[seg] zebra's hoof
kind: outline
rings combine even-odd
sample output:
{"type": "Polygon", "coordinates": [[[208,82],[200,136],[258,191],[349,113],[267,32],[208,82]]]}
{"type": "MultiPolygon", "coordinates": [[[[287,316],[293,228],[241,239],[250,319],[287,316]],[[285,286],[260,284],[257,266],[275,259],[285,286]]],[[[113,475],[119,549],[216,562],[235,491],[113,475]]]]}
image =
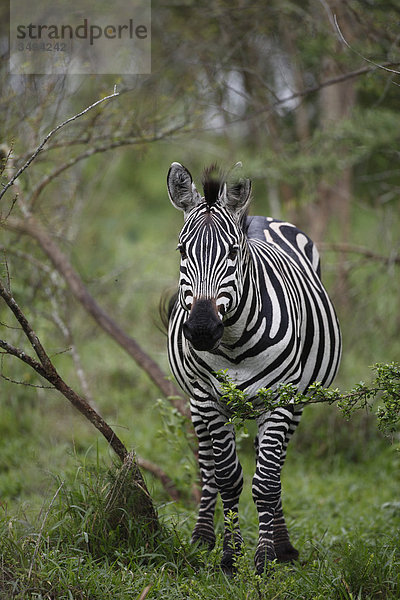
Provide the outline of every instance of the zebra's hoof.
{"type": "Polygon", "coordinates": [[[257,547],[254,559],[256,571],[258,575],[269,575],[274,565],[273,561],[277,558],[273,544],[264,544],[257,547]]]}
{"type": "Polygon", "coordinates": [[[191,542],[193,545],[196,544],[200,546],[205,546],[210,551],[214,548],[216,540],[215,534],[211,534],[209,530],[196,529],[193,533],[191,538],[191,542]]]}
{"type": "Polygon", "coordinates": [[[235,554],[231,550],[227,550],[223,552],[223,553],[220,565],[222,572],[228,577],[233,577],[236,572],[236,568],[234,564],[235,558],[235,554]]]}
{"type": "Polygon", "coordinates": [[[277,561],[281,563],[293,563],[299,559],[299,552],[294,548],[290,542],[278,545],[275,545],[275,550],[277,561]]]}
{"type": "Polygon", "coordinates": [[[243,551],[243,539],[240,533],[237,532],[232,535],[231,533],[225,534],[223,544],[223,552],[221,562],[221,570],[228,576],[233,576],[236,572],[236,568],[235,561],[238,556],[242,555],[243,551]]]}

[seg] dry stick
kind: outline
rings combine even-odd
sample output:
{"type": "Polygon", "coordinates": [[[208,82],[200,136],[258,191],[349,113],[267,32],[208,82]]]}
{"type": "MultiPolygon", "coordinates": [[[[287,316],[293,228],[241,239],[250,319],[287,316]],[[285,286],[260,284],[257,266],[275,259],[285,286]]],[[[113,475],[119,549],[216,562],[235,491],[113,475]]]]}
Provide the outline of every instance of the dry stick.
{"type": "Polygon", "coordinates": [[[104,420],[86,401],[67,385],[58,373],[46,352],[39,339],[15,300],[0,280],[0,295],[14,314],[21,326],[32,347],[38,356],[40,363],[21,350],[10,345],[2,340],[0,340],[0,347],[4,349],[7,353],[14,355],[30,366],[50,383],[80,411],[103,435],[120,459],[123,462],[128,453],[124,445],[108,424],[104,420]]]}
{"type": "Polygon", "coordinates": [[[144,352],[137,342],[123,331],[121,327],[101,308],[90,294],[79,276],[72,266],[68,259],[62,252],[58,246],[34,217],[31,216],[23,220],[10,217],[5,224],[9,228],[23,233],[27,233],[35,239],[50,259],[56,269],[63,277],[75,298],[80,302],[103,330],[107,333],[125,350],[146,373],[162,392],[181,413],[188,416],[188,409],[185,401],[182,397],[174,384],[166,379],[166,375],[154,360],[144,352]]]}
{"type": "Polygon", "coordinates": [[[58,131],[63,127],[69,123],[77,119],[82,116],[95,107],[104,102],[119,95],[119,94],[114,87],[114,92],[111,94],[97,101],[86,108],[80,112],[61,123],[48,133],[33,153],[26,162],[4,186],[2,191],[0,193],[0,200],[10,186],[11,187],[15,181],[32,162],[37,156],[40,152],[49,139],[58,131]]]}
{"type": "Polygon", "coordinates": [[[151,473],[157,478],[161,481],[161,483],[166,491],[174,501],[179,501],[181,497],[180,494],[171,478],[165,473],[161,467],[153,462],[138,456],[136,458],[138,466],[151,473]]]}

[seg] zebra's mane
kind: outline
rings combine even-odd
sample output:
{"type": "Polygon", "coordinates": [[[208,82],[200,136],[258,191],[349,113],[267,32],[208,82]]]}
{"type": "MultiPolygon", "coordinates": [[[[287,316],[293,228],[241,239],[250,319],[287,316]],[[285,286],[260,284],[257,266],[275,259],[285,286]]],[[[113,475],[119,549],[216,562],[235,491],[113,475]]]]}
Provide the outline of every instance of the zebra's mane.
{"type": "Polygon", "coordinates": [[[213,164],[203,170],[202,183],[204,194],[204,198],[207,205],[208,210],[217,202],[221,189],[224,183],[223,173],[217,164],[213,164]]]}
{"type": "MultiPolygon", "coordinates": [[[[204,169],[202,179],[202,183],[207,212],[210,212],[211,207],[217,203],[221,191],[229,176],[229,174],[224,173],[218,165],[215,163],[204,169]]],[[[227,182],[229,198],[234,198],[239,194],[240,184],[237,182],[227,182]]],[[[241,217],[241,227],[246,232],[246,218],[249,212],[245,211],[241,217]]]]}

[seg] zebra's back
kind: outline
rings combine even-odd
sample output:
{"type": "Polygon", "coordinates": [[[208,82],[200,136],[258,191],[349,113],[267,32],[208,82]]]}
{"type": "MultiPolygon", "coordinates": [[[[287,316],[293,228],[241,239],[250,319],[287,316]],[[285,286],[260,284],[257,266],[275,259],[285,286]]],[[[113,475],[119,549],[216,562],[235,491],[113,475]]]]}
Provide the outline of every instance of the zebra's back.
{"type": "Polygon", "coordinates": [[[256,239],[265,242],[271,243],[277,246],[296,261],[302,268],[311,266],[320,277],[320,260],[318,251],[312,240],[303,232],[291,223],[282,221],[271,217],[257,216],[246,216],[246,232],[248,239],[256,239]]]}

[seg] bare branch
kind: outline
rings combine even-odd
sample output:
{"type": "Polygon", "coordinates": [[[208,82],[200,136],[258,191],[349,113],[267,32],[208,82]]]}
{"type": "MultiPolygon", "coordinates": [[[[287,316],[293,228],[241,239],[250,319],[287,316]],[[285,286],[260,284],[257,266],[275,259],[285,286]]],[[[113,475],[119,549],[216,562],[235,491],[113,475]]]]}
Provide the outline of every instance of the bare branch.
{"type": "Polygon", "coordinates": [[[111,141],[101,146],[94,146],[76,156],[71,158],[49,174],[42,178],[33,191],[31,195],[31,204],[33,205],[44,188],[54,179],[63,172],[79,162],[96,154],[105,152],[122,146],[133,145],[158,141],[173,134],[182,129],[185,125],[183,124],[170,129],[148,137],[128,137],[123,139],[111,141]]]}
{"type": "Polygon", "coordinates": [[[6,381],[16,385],[20,385],[33,388],[40,389],[54,390],[55,388],[52,386],[47,386],[29,383],[29,382],[15,380],[4,375],[4,373],[0,372],[0,377],[6,381]]]}
{"type": "Polygon", "coordinates": [[[136,456],[137,462],[140,467],[148,471],[158,479],[159,479],[163,487],[170,497],[175,501],[178,501],[182,498],[179,492],[171,478],[165,473],[161,467],[149,460],[136,456]]]}
{"type": "MultiPolygon", "coordinates": [[[[400,71],[398,71],[391,69],[385,64],[380,64],[373,61],[369,59],[353,48],[348,42],[345,38],[339,26],[336,15],[333,15],[334,23],[337,31],[342,42],[354,53],[365,61],[377,68],[383,69],[388,72],[400,75],[400,71]]],[[[400,64],[398,63],[391,63],[394,64],[400,64]]],[[[397,85],[399,84],[394,84],[397,85]]]]}
{"type": "Polygon", "coordinates": [[[35,351],[39,355],[40,363],[28,355],[23,351],[0,339],[0,347],[4,349],[8,354],[15,356],[30,366],[58,390],[66,398],[99,430],[122,461],[123,462],[128,453],[124,445],[108,424],[104,420],[87,402],[87,401],[76,393],[73,389],[68,386],[58,373],[47,354],[38,337],[33,330],[31,326],[15,300],[0,280],[0,295],[14,314],[35,351]]]}
{"type": "Polygon", "coordinates": [[[64,121],[58,125],[48,133],[33,153],[25,163],[5,185],[0,193],[0,200],[10,186],[11,187],[15,181],[25,170],[30,165],[40,152],[49,139],[58,131],[63,127],[69,123],[79,118],[100,104],[106,101],[119,95],[119,94],[114,87],[114,92],[111,94],[97,101],[75,115],[64,121]]]}
{"type": "Polygon", "coordinates": [[[28,365],[33,369],[40,375],[46,379],[46,372],[42,365],[37,361],[30,356],[26,354],[23,350],[12,345],[3,340],[0,339],[0,346],[5,352],[5,353],[16,357],[28,365]]]}
{"type": "Polygon", "coordinates": [[[88,291],[81,279],[59,247],[34,217],[23,219],[8,218],[5,225],[11,229],[28,234],[36,240],[52,262],[54,266],[64,279],[73,295],[83,306],[87,312],[91,315],[101,328],[113,338],[135,361],[149,376],[166,397],[170,398],[171,403],[184,415],[188,415],[188,409],[185,401],[173,383],[167,380],[166,375],[154,360],[141,348],[137,342],[126,333],[97,303],[88,291]]]}
{"type": "Polygon", "coordinates": [[[385,256],[377,254],[368,248],[363,247],[346,243],[320,243],[319,247],[323,250],[338,252],[347,254],[348,253],[358,254],[375,261],[380,262],[387,264],[396,264],[400,265],[400,251],[392,256],[385,256]]]}

